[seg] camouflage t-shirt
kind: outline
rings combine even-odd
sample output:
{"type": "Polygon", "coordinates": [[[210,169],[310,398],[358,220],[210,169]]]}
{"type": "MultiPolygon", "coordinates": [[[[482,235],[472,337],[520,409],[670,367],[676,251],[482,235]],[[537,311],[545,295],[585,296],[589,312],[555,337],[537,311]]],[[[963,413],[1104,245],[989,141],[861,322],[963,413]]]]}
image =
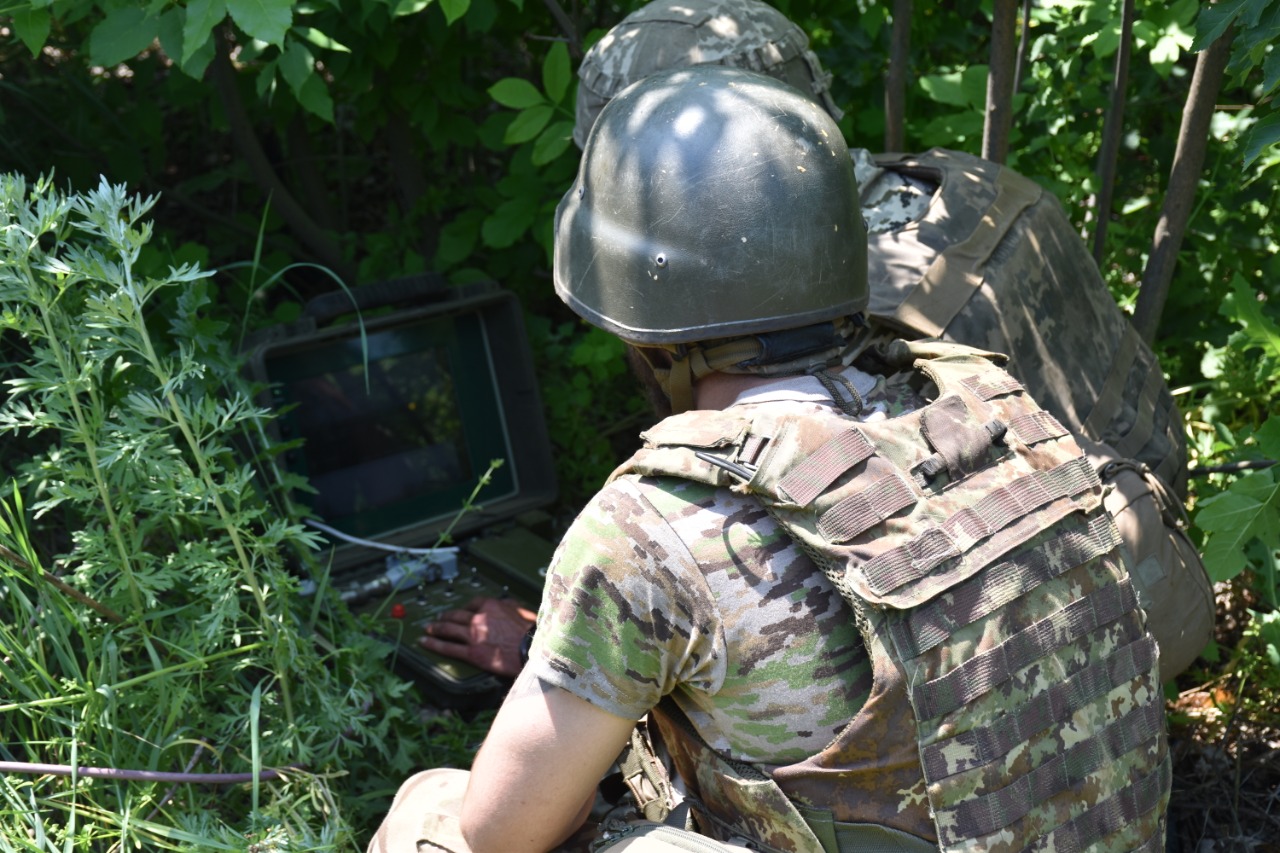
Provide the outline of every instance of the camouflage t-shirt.
{"type": "MultiPolygon", "coordinates": [[[[872,687],[870,663],[849,608],[824,576],[753,499],[724,489],[672,478],[646,478],[628,475],[613,482],[596,495],[567,532],[550,567],[529,664],[536,676],[616,715],[637,720],[669,693],[708,744],[733,759],[770,766],[799,761],[821,750],[863,705],[872,687]]],[[[812,377],[795,377],[761,387],[740,398],[736,405],[786,406],[793,412],[831,406],[826,390],[812,377]]],[[[888,417],[918,405],[907,386],[847,371],[867,405],[864,419],[888,417]]]]}

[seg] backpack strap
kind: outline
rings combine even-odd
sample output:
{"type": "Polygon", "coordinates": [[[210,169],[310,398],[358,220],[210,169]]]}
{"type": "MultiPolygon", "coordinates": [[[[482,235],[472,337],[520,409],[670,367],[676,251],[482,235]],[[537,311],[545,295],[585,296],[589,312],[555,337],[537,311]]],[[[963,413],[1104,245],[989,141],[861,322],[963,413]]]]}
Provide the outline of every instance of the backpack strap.
{"type": "Polygon", "coordinates": [[[982,217],[979,227],[965,239],[950,246],[933,261],[920,282],[903,301],[897,312],[898,320],[931,336],[940,336],[983,282],[982,267],[1018,215],[1037,201],[1043,192],[1038,185],[1007,170],[1001,169],[997,178],[997,197],[982,217]]]}

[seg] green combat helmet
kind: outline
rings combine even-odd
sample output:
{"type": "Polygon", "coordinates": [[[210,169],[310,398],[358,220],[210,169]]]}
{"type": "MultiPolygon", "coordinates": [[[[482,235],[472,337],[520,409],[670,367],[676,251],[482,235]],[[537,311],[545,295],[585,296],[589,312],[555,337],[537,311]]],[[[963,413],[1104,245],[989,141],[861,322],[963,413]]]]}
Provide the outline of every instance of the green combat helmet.
{"type": "Polygon", "coordinates": [[[620,21],[585,56],[579,69],[580,84],[577,97],[574,142],[582,149],[592,125],[605,103],[631,84],[652,74],[680,67],[705,64],[734,66],[760,72],[785,81],[818,102],[837,121],[842,115],[828,93],[831,76],[823,70],[803,30],[771,6],[759,0],[655,0],[620,21]]]}
{"type": "Polygon", "coordinates": [[[605,106],[587,141],[577,178],[556,209],[554,279],[558,295],[581,317],[638,347],[667,350],[675,362],[668,376],[654,369],[676,412],[689,407],[692,382],[711,372],[796,372],[834,362],[854,332],[846,318],[862,313],[868,302],[866,239],[852,163],[836,122],[816,104],[781,81],[742,69],[704,65],[651,75],[621,93],[605,106]]]}

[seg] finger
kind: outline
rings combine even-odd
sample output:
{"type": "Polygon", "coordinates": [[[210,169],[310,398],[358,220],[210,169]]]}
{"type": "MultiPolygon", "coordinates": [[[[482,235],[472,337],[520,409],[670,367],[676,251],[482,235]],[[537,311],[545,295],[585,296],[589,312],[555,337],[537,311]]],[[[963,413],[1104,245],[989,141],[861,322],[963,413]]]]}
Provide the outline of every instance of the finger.
{"type": "Polygon", "coordinates": [[[424,626],[424,634],[428,636],[457,643],[468,644],[471,639],[471,632],[468,625],[449,622],[436,622],[424,626]]]}
{"type": "Polygon", "coordinates": [[[437,620],[437,624],[446,623],[452,623],[460,625],[468,625],[476,614],[475,612],[463,609],[457,610],[451,610],[441,613],[437,620]]]}
{"type": "Polygon", "coordinates": [[[470,647],[464,644],[444,640],[428,636],[420,637],[417,643],[424,649],[447,657],[464,660],[468,660],[471,653],[470,647]]]}

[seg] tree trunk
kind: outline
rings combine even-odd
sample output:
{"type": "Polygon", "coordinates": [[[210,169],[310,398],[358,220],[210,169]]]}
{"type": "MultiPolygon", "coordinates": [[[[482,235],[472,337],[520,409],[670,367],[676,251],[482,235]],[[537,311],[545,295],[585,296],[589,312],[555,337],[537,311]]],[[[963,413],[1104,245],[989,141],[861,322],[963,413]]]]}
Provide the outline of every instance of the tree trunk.
{"type": "Polygon", "coordinates": [[[1149,344],[1154,341],[1176,265],[1177,258],[1193,206],[1207,146],[1208,133],[1217,95],[1220,90],[1234,32],[1233,26],[1198,56],[1182,118],[1178,141],[1164,202],[1136,303],[1133,324],[1143,340],[1149,344]]]}
{"type": "Polygon", "coordinates": [[[885,152],[903,152],[905,145],[905,92],[910,50],[910,26],[912,11],[912,0],[894,0],[892,13],[893,17],[888,71],[885,82],[885,152]]]}
{"type": "Polygon", "coordinates": [[[990,64],[987,88],[986,116],[982,144],[982,158],[1001,164],[1006,163],[1012,120],[1013,80],[1016,63],[1015,35],[1018,4],[1017,0],[994,0],[990,64]]]}
{"type": "Polygon", "coordinates": [[[1031,12],[1031,0],[1023,0],[1021,16],[1022,20],[1018,43],[1017,60],[1014,77],[1013,89],[1015,93],[1021,90],[1022,83],[1024,76],[1026,59],[1029,43],[1029,31],[1031,12]]]}
{"type": "Polygon", "coordinates": [[[1134,0],[1124,0],[1122,13],[1121,36],[1116,58],[1110,101],[1104,124],[1102,140],[1098,155],[1097,168],[1099,188],[1095,209],[1096,219],[1093,240],[1093,253],[1095,261],[1101,266],[1109,221],[1114,189],[1118,152],[1123,132],[1128,73],[1135,4],[1134,0]]]}

